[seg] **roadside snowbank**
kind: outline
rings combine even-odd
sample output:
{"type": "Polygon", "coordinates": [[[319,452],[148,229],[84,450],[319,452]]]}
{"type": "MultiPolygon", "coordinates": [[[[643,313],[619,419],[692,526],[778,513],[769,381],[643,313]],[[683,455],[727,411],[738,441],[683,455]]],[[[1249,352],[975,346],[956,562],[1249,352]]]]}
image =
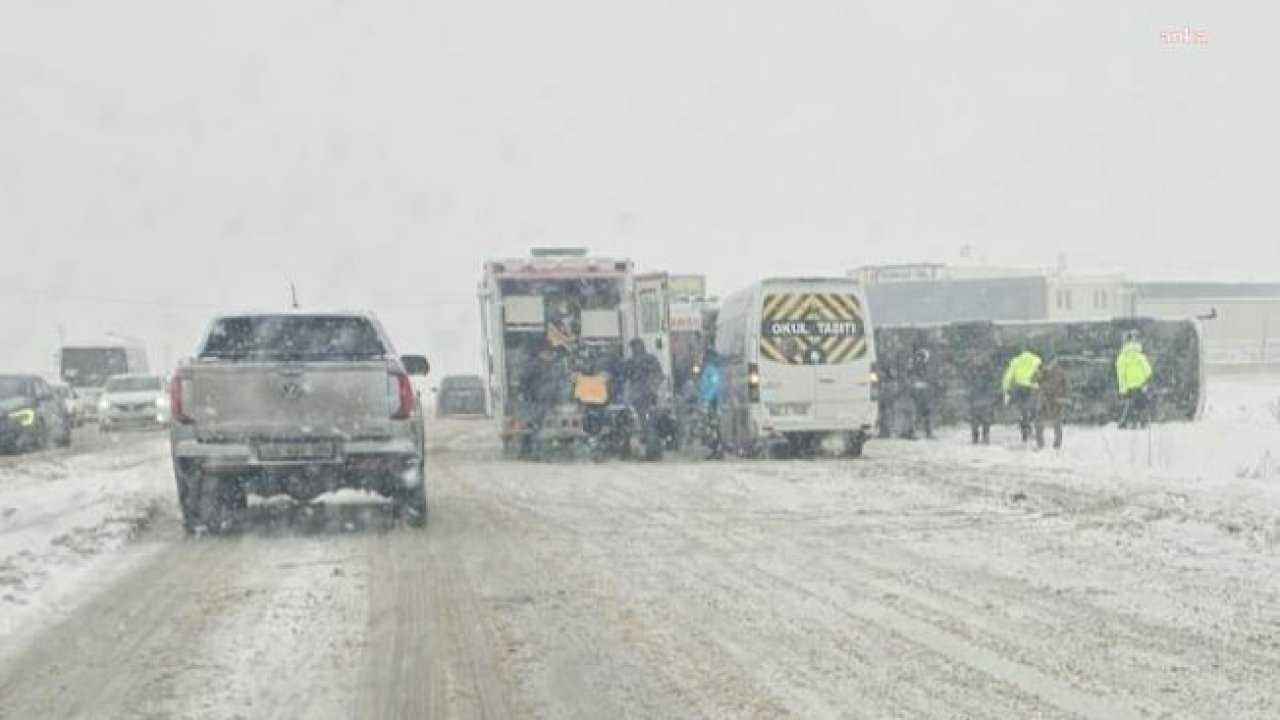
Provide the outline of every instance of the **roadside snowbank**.
{"type": "Polygon", "coordinates": [[[172,480],[165,439],[156,437],[93,454],[30,458],[28,462],[0,467],[0,639],[0,657],[17,651],[44,628],[69,614],[78,604],[129,570],[154,549],[140,545],[119,552],[171,506],[172,480]]]}
{"type": "Polygon", "coordinates": [[[1211,377],[1204,419],[1198,422],[1156,425],[1144,430],[1121,430],[1114,426],[1099,428],[1066,427],[1063,450],[1034,451],[1019,445],[1014,427],[995,428],[992,447],[969,447],[966,432],[957,429],[944,434],[941,444],[885,443],[871,450],[882,457],[894,452],[952,457],[972,467],[1025,467],[1030,475],[1052,470],[1064,485],[1118,495],[1137,502],[1144,495],[1191,512],[1222,515],[1222,523],[1233,531],[1253,531],[1272,547],[1280,542],[1280,378],[1270,377],[1211,377]]]}

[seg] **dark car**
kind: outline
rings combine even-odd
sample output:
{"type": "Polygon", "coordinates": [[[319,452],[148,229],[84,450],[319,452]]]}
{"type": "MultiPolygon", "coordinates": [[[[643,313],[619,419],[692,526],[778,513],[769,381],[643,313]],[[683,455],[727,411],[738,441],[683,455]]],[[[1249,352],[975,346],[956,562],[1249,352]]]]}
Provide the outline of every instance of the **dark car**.
{"type": "Polygon", "coordinates": [[[436,417],[484,417],[488,416],[484,381],[480,377],[472,375],[455,375],[443,378],[437,394],[436,405],[436,417]]]}
{"type": "Polygon", "coordinates": [[[44,380],[34,375],[0,375],[0,451],[9,452],[43,449],[53,444],[64,447],[70,444],[72,421],[62,397],[44,380]]]}

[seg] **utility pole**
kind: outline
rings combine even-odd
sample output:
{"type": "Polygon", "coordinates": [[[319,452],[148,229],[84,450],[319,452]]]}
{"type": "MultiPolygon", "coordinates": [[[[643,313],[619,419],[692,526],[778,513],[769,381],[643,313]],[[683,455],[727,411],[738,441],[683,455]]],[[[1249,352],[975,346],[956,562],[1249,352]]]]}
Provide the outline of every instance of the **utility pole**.
{"type": "Polygon", "coordinates": [[[295,284],[291,282],[290,284],[291,300],[291,307],[295,310],[300,309],[300,305],[295,284]]]}

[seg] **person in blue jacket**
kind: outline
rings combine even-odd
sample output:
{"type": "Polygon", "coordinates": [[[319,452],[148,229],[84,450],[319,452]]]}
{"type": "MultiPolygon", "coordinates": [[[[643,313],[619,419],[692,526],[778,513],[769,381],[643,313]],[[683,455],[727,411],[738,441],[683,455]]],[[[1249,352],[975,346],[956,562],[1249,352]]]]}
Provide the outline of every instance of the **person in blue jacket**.
{"type": "Polygon", "coordinates": [[[704,353],[701,373],[698,386],[698,401],[706,419],[705,441],[712,452],[707,459],[722,459],[724,456],[721,438],[719,416],[724,387],[724,371],[719,357],[714,349],[708,348],[704,353]]]}

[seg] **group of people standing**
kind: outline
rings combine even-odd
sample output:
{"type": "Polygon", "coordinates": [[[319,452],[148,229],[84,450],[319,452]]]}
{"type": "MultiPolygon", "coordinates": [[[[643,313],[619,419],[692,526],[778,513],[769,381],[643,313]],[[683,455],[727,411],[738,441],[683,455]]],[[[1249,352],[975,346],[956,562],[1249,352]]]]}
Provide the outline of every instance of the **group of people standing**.
{"type": "MultiPolygon", "coordinates": [[[[1045,426],[1050,425],[1053,431],[1053,445],[1055,449],[1061,448],[1063,440],[1063,422],[1072,402],[1070,380],[1056,357],[1046,362],[1029,347],[1025,347],[1007,365],[1001,383],[1004,405],[1016,407],[1022,443],[1026,443],[1034,437],[1037,447],[1045,447],[1045,426]]],[[[985,425],[974,425],[976,435],[979,428],[984,436],[983,443],[988,442],[990,421],[988,417],[985,425]]]]}
{"type": "MultiPolygon", "coordinates": [[[[1011,408],[1018,419],[1021,441],[1045,448],[1047,428],[1051,430],[1054,449],[1063,447],[1063,424],[1073,406],[1073,387],[1060,357],[1043,358],[1026,342],[1000,371],[995,348],[976,348],[967,354],[958,374],[967,399],[971,439],[974,444],[990,444],[991,429],[1000,406],[1011,408]]],[[[639,338],[629,342],[629,356],[574,357],[577,346],[571,333],[549,334],[548,341],[525,367],[520,382],[522,399],[530,406],[531,440],[540,433],[547,411],[562,399],[575,374],[600,374],[608,379],[607,404],[622,402],[633,410],[643,429],[650,431],[664,374],[660,363],[639,338]]],[[[880,436],[892,435],[895,404],[906,398],[911,420],[902,438],[933,437],[934,415],[941,393],[930,349],[916,347],[900,377],[892,377],[891,371],[881,365],[880,436]]],[[[1149,387],[1154,370],[1136,334],[1128,334],[1115,359],[1115,379],[1122,406],[1117,424],[1122,428],[1147,427],[1152,407],[1149,387]]],[[[714,349],[705,348],[690,398],[702,419],[702,439],[711,451],[710,460],[725,455],[718,422],[724,391],[724,369],[714,349]]]]}
{"type": "Polygon", "coordinates": [[[561,404],[584,399],[576,397],[582,377],[598,379],[602,384],[594,401],[602,406],[624,405],[632,411],[644,434],[657,432],[655,416],[664,375],[661,363],[646,347],[642,339],[634,338],[629,343],[626,357],[616,350],[592,348],[578,343],[574,335],[563,332],[563,325],[549,324],[547,340],[532,357],[523,362],[518,377],[518,397],[523,405],[529,431],[524,437],[523,454],[531,454],[540,441],[547,418],[552,409],[561,404]]]}
{"type": "MultiPolygon", "coordinates": [[[[1017,354],[1007,362],[1001,375],[994,349],[976,349],[968,353],[960,371],[960,380],[967,398],[971,439],[974,444],[989,444],[992,424],[1001,405],[1016,411],[1022,443],[1034,442],[1039,449],[1046,446],[1046,428],[1052,430],[1052,447],[1060,449],[1063,443],[1063,424],[1073,405],[1073,393],[1070,378],[1060,359],[1051,356],[1046,360],[1025,342],[1017,354]]],[[[894,404],[904,396],[908,401],[911,422],[902,434],[903,438],[933,437],[933,418],[941,390],[937,381],[931,354],[927,348],[917,348],[912,354],[901,378],[884,378],[893,388],[882,395],[880,436],[887,437],[892,434],[894,404]]],[[[1122,428],[1144,427],[1150,422],[1151,402],[1149,387],[1154,370],[1136,334],[1128,334],[1115,360],[1116,386],[1122,402],[1118,425],[1122,428]]]]}

